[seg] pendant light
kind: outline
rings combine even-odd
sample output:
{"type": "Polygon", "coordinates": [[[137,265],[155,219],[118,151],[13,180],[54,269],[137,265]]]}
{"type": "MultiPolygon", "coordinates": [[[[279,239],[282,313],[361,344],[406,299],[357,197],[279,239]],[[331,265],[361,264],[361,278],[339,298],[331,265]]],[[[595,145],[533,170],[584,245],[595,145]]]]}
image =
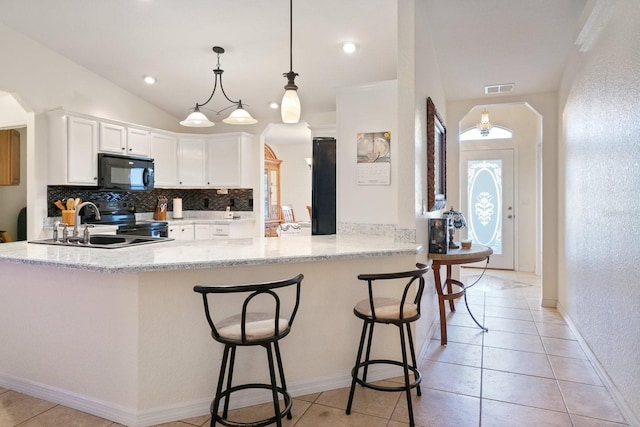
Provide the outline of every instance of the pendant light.
{"type": "Polygon", "coordinates": [[[257,123],[257,120],[252,117],[244,108],[241,100],[235,101],[231,100],[227,95],[223,87],[222,78],[224,71],[220,67],[219,56],[225,52],[224,48],[215,45],[212,49],[217,55],[217,67],[213,70],[215,77],[213,90],[207,101],[201,104],[197,103],[192,113],[184,120],[180,122],[181,125],[189,127],[210,127],[216,124],[210,121],[205,114],[200,111],[200,107],[207,105],[212,99],[218,86],[218,80],[224,97],[234,105],[215,112],[218,114],[234,106],[237,108],[226,118],[222,122],[229,124],[247,125],[257,123]]]}
{"type": "Polygon", "coordinates": [[[290,70],[288,73],[284,73],[283,76],[287,78],[288,83],[284,86],[285,92],[281,104],[281,115],[283,123],[297,123],[300,121],[301,107],[297,91],[298,87],[295,83],[295,77],[300,74],[294,72],[292,68],[292,48],[293,42],[292,29],[293,25],[292,10],[292,6],[293,0],[290,0],[290,70]]]}
{"type": "Polygon", "coordinates": [[[478,122],[476,126],[477,128],[480,132],[481,136],[485,137],[488,136],[493,126],[489,119],[489,114],[487,110],[485,109],[481,114],[481,118],[480,122],[478,122]]]}

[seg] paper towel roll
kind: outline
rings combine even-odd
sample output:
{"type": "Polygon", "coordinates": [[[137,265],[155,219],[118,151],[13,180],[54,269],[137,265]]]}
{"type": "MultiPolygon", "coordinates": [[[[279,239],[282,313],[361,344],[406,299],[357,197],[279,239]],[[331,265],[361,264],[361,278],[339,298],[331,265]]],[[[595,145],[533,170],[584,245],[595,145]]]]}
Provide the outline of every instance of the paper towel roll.
{"type": "Polygon", "coordinates": [[[176,219],[180,219],[183,217],[182,208],[182,199],[180,198],[176,198],[174,199],[173,200],[173,218],[176,219]]]}

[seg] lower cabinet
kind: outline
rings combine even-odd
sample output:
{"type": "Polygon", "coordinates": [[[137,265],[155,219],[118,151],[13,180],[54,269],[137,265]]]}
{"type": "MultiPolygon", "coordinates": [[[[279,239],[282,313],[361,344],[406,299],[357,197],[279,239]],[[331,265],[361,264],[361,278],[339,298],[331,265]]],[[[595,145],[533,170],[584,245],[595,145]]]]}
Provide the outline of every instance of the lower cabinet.
{"type": "Polygon", "coordinates": [[[194,224],[180,224],[178,225],[169,225],[169,237],[178,240],[195,240],[195,233],[194,224]]]}

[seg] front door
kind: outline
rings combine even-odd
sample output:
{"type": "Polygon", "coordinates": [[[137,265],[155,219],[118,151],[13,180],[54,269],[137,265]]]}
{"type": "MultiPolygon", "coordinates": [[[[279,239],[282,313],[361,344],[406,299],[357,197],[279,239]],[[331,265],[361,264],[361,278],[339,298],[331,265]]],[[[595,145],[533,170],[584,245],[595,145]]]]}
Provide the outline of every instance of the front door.
{"type": "Polygon", "coordinates": [[[493,251],[489,264],[490,268],[514,270],[514,233],[515,225],[514,198],[514,151],[510,149],[502,149],[498,150],[488,149],[486,150],[460,151],[461,188],[461,209],[467,220],[467,232],[468,238],[473,240],[473,244],[479,244],[491,247],[493,251]]]}

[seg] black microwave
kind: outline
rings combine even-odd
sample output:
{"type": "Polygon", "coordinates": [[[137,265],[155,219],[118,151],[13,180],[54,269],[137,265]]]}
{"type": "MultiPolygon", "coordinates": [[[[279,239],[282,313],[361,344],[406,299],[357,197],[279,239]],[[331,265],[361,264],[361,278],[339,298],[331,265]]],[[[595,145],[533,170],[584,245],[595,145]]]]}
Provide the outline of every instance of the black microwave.
{"type": "Polygon", "coordinates": [[[134,190],[152,190],[154,187],[154,163],[153,159],[98,153],[98,176],[99,180],[98,184],[100,189],[111,190],[125,190],[129,191],[134,190]]]}

